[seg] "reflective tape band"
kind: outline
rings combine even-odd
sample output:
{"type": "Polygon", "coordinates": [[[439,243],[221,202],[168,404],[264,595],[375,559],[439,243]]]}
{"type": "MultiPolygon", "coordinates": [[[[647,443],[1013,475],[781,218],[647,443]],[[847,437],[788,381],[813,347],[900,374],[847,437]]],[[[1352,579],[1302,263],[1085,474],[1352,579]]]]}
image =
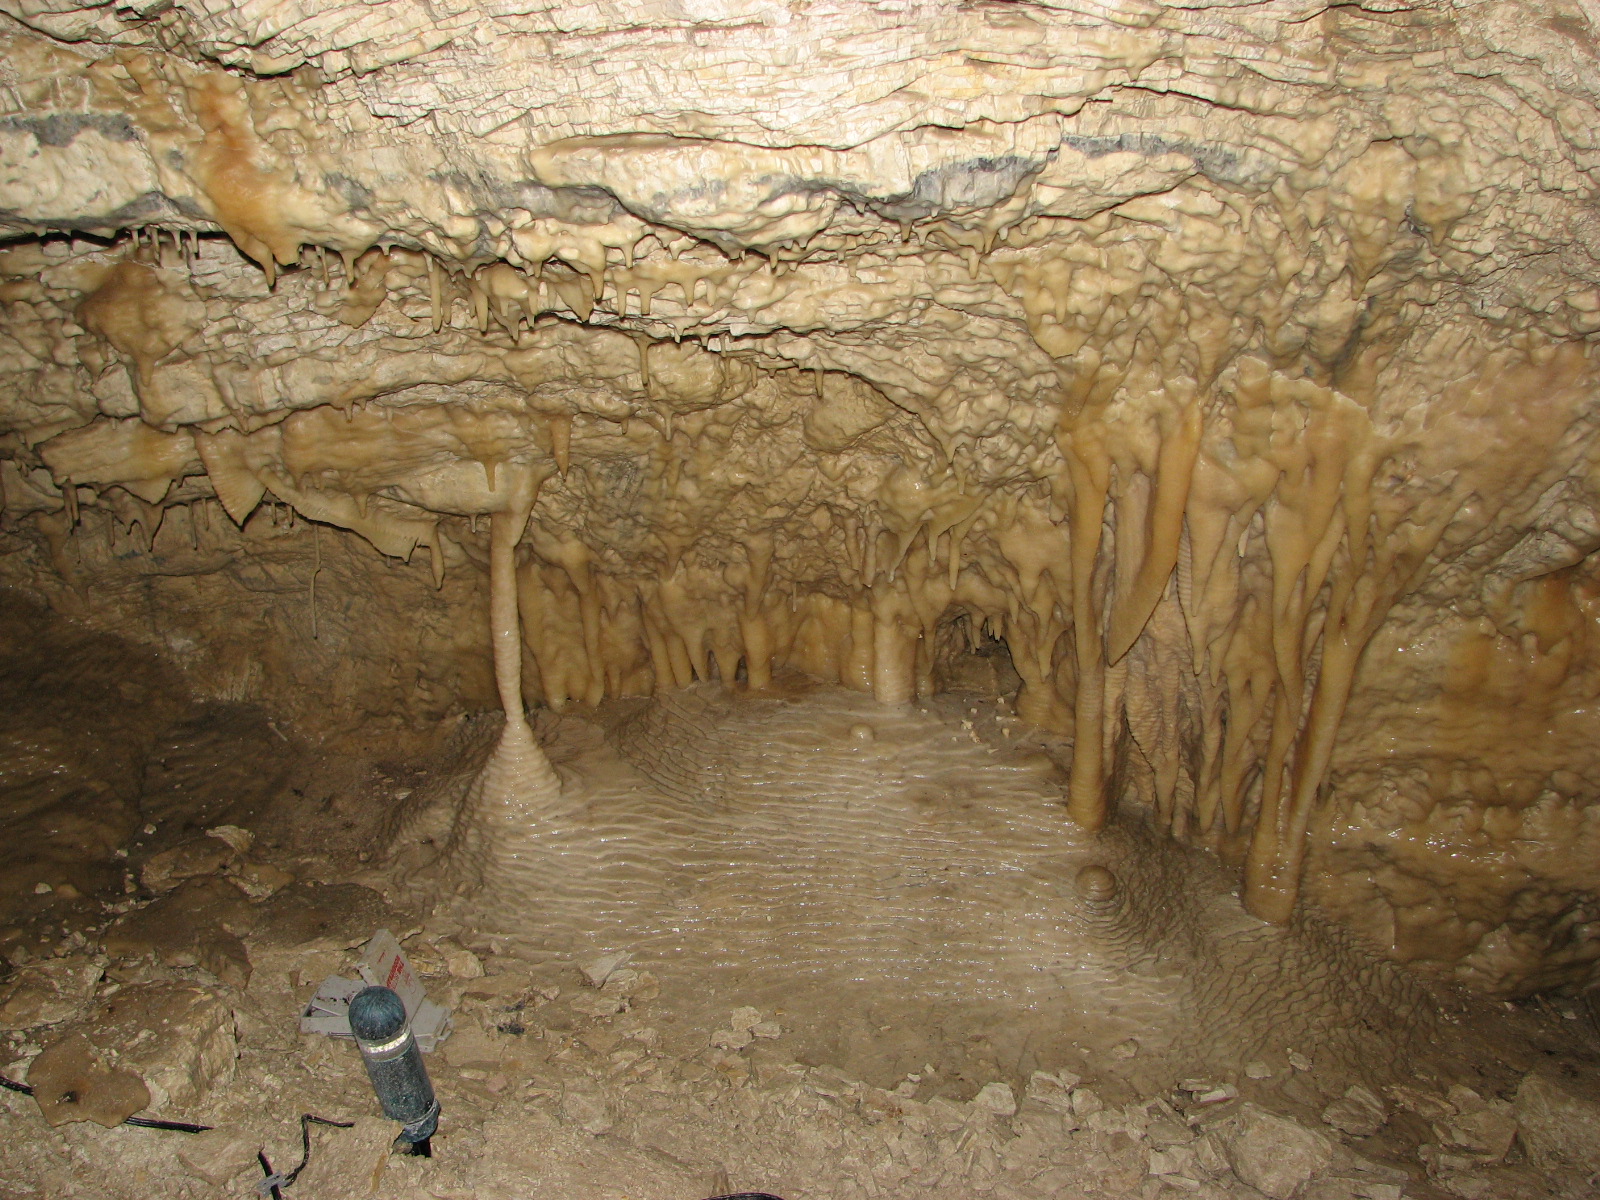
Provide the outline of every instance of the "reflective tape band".
{"type": "Polygon", "coordinates": [[[362,1043],[362,1048],[367,1054],[374,1055],[387,1054],[403,1048],[412,1034],[408,1026],[396,1037],[388,1042],[380,1043],[362,1043]]]}

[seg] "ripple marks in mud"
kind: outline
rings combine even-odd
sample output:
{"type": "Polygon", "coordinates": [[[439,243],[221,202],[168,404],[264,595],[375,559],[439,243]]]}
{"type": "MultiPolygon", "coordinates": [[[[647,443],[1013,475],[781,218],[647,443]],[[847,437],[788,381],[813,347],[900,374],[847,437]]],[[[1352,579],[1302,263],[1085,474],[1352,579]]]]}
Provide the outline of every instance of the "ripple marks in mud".
{"type": "Polygon", "coordinates": [[[512,953],[567,956],[626,949],[698,985],[821,1015],[846,1008],[844,995],[914,997],[924,1012],[1004,1014],[1041,1032],[1103,1047],[1134,1035],[1150,1055],[1233,1069],[1261,1048],[1326,1044],[1348,1058],[1376,1053],[1398,1064],[1406,1032],[1419,1028],[1421,993],[1384,966],[1311,926],[1274,930],[1243,913],[1216,863],[1124,826],[1091,838],[1065,816],[1059,778],[1044,760],[982,743],[940,710],[888,709],[849,691],[822,688],[792,699],[747,697],[704,685],[658,697],[615,728],[606,745],[589,722],[560,720],[550,749],[580,806],[526,835],[463,914],[479,931],[504,930],[512,953]]]}
{"type": "Polygon", "coordinates": [[[511,932],[518,952],[563,954],[615,949],[673,965],[673,974],[801,1009],[824,1010],[841,987],[917,998],[919,1005],[1000,1005],[1089,1015],[1109,1035],[1157,1025],[1158,995],[1085,936],[1074,914],[1073,877],[1093,857],[1093,842],[1068,822],[1048,762],[981,744],[953,720],[913,709],[889,710],[856,693],[825,689],[792,701],[731,695],[711,685],[659,697],[615,730],[609,745],[594,740],[577,754],[563,744],[578,723],[565,720],[550,750],[583,805],[522,841],[514,871],[502,857],[494,881],[471,900],[470,919],[478,929],[511,932]]]}

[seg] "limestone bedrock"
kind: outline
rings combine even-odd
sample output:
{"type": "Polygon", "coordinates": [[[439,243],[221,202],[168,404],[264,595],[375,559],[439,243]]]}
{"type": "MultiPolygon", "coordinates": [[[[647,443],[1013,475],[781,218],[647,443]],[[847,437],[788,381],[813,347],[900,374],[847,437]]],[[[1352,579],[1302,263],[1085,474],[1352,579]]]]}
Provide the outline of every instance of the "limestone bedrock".
{"type": "MultiPolygon", "coordinates": [[[[267,606],[257,655],[229,694],[286,694],[336,638],[371,707],[438,713],[489,697],[482,668],[464,668],[466,628],[480,641],[491,556],[500,693],[562,707],[720,678],[761,690],[783,665],[904,704],[954,678],[961,653],[1004,641],[1023,718],[1072,738],[1068,811],[1091,830],[1121,803],[1238,864],[1250,910],[1281,921],[1305,892],[1383,949],[1506,995],[1600,978],[1596,619],[1599,532],[1594,341],[1600,322],[1596,28],[1588,5],[1475,2],[954,4],[664,3],[108,3],[2,0],[0,354],[7,579],[214,664],[231,632],[204,613],[240,587],[267,606]],[[353,537],[394,563],[397,571],[350,565],[353,537]],[[293,537],[264,531],[262,513],[310,521],[293,537]]],[[[515,716],[502,747],[551,806],[561,788],[515,716]]]]}

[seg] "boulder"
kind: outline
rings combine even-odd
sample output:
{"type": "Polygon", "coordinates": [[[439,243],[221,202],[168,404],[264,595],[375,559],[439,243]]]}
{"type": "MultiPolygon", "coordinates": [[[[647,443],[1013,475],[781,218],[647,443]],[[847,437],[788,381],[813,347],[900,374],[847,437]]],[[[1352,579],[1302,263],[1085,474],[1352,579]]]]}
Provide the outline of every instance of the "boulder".
{"type": "MultiPolygon", "coordinates": [[[[149,906],[125,914],[108,929],[105,938],[106,952],[114,957],[133,959],[153,956],[168,966],[197,966],[200,948],[225,935],[236,937],[249,931],[256,917],[249,899],[236,887],[222,879],[207,876],[188,879],[149,906]]],[[[226,844],[217,839],[207,839],[226,850],[226,844]]]]}
{"type": "Polygon", "coordinates": [[[1485,1099],[1470,1088],[1458,1086],[1450,1089],[1448,1099],[1456,1111],[1455,1115],[1435,1123],[1433,1131],[1443,1145],[1466,1153],[1482,1164],[1495,1163],[1505,1158],[1518,1132],[1518,1125],[1509,1102],[1497,1099],[1485,1099]]]}
{"type": "Polygon", "coordinates": [[[209,991],[195,986],[162,983],[129,986],[105,1000],[83,1027],[92,1043],[115,1053],[121,1065],[137,1072],[149,1087],[151,1108],[169,1111],[188,1109],[202,1101],[216,1085],[231,1079],[235,1070],[236,1042],[232,1009],[209,991]]]}
{"type": "Polygon", "coordinates": [[[202,834],[152,856],[140,870],[140,883],[152,892],[164,892],[193,877],[216,875],[239,856],[239,850],[222,838],[202,834]]]}

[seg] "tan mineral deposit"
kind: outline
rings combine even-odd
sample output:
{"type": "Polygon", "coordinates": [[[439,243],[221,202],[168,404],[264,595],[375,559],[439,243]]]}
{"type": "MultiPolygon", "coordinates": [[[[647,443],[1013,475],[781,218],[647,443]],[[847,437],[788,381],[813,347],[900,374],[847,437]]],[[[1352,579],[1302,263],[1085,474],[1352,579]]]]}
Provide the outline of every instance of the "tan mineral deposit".
{"type": "Polygon", "coordinates": [[[751,1192],[788,1199],[1519,1200],[1600,1195],[1600,12],[1596,0],[117,0],[0,0],[0,1197],[684,1200],[751,1192]],[[426,1157],[336,1025],[389,930],[443,1027],[414,1025],[441,1116],[426,1157]]]}

